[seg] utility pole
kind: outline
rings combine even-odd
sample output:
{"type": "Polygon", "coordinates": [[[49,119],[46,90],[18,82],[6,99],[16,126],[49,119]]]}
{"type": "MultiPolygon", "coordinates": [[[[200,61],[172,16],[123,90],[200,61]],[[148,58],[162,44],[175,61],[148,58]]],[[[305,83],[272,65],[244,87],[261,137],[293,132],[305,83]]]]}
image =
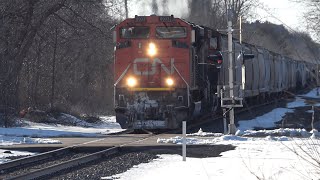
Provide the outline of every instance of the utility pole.
{"type": "MultiPolygon", "coordinates": [[[[231,9],[228,8],[228,47],[229,71],[229,78],[230,98],[232,98],[232,105],[235,103],[233,99],[234,97],[234,87],[233,80],[234,82],[233,75],[233,69],[234,71],[233,62],[233,58],[232,39],[232,31],[233,33],[232,24],[232,14],[231,9]]],[[[229,134],[235,134],[236,130],[236,128],[234,120],[234,107],[232,106],[231,105],[229,113],[230,123],[228,126],[229,132],[229,134]]]]}

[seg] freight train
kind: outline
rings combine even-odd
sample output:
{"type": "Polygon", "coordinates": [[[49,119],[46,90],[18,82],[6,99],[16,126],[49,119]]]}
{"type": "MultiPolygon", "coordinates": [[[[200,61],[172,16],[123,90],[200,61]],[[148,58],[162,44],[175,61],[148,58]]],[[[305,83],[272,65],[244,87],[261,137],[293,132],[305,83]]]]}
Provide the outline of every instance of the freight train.
{"type": "MultiPolygon", "coordinates": [[[[194,24],[173,16],[152,16],[137,16],[127,19],[114,27],[113,37],[115,45],[114,56],[114,102],[117,122],[124,128],[137,129],[174,129],[181,126],[181,122],[208,112],[217,111],[220,104],[220,100],[223,95],[222,90],[229,80],[228,67],[228,45],[227,36],[217,31],[204,26],[194,24]]],[[[316,66],[307,60],[297,61],[272,52],[266,49],[245,43],[241,43],[237,40],[233,39],[234,89],[235,96],[247,99],[253,99],[271,97],[286,90],[304,86],[316,70],[316,66]],[[245,86],[241,92],[242,78],[241,65],[245,65],[245,86]],[[253,54],[254,58],[246,60],[240,57],[244,52],[253,54]]]]}

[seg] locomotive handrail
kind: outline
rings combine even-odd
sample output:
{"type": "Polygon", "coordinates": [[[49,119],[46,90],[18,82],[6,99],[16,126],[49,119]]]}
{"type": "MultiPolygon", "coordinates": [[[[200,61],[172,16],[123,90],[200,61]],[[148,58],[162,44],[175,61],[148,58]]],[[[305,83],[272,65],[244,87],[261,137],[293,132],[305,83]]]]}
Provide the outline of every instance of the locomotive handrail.
{"type": "Polygon", "coordinates": [[[122,79],[127,72],[131,65],[131,63],[130,63],[125,70],[121,75],[114,85],[115,86],[119,83],[120,79],[121,81],[122,79]]]}
{"type": "Polygon", "coordinates": [[[187,94],[188,98],[187,96],[188,102],[188,108],[190,105],[190,98],[189,100],[190,92],[189,91],[190,87],[186,80],[185,80],[178,70],[174,64],[172,64],[172,65],[178,74],[180,76],[187,86],[187,94]]]}

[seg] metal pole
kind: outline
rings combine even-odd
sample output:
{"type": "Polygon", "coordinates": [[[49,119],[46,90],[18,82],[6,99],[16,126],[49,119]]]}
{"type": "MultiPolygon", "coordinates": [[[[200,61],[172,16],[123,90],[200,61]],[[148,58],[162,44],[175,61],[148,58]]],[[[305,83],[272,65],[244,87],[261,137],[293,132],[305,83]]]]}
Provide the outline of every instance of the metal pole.
{"type": "MultiPolygon", "coordinates": [[[[233,32],[232,26],[232,22],[230,17],[229,16],[228,25],[228,44],[229,62],[229,82],[230,94],[230,98],[234,98],[234,94],[233,87],[234,89],[233,82],[233,59],[232,42],[232,30],[233,32]]],[[[230,120],[229,129],[229,134],[235,134],[236,129],[234,121],[234,109],[235,108],[231,107],[229,116],[230,120]]],[[[233,105],[234,104],[234,100],[232,100],[233,105]]]]}
{"type": "Polygon", "coordinates": [[[315,114],[314,110],[314,106],[312,106],[312,120],[311,125],[313,131],[314,128],[314,114],[315,114]]]}
{"type": "Polygon", "coordinates": [[[227,127],[226,114],[226,108],[223,108],[223,122],[224,134],[227,134],[227,127]]]}
{"type": "Polygon", "coordinates": [[[315,95],[319,96],[319,65],[317,65],[317,71],[315,75],[316,75],[316,80],[317,86],[316,84],[317,90],[317,94],[315,95]]]}
{"type": "Polygon", "coordinates": [[[242,18],[240,15],[239,20],[240,26],[239,30],[240,28],[239,32],[240,32],[239,34],[240,38],[239,36],[240,44],[242,44],[242,18]]]}
{"type": "Polygon", "coordinates": [[[186,161],[186,121],[183,121],[183,125],[182,123],[183,129],[182,127],[183,131],[183,138],[182,149],[183,161],[186,161]]]}
{"type": "Polygon", "coordinates": [[[243,97],[245,97],[245,91],[244,93],[245,87],[245,79],[246,81],[245,72],[245,66],[243,62],[242,67],[242,83],[243,97]]]}

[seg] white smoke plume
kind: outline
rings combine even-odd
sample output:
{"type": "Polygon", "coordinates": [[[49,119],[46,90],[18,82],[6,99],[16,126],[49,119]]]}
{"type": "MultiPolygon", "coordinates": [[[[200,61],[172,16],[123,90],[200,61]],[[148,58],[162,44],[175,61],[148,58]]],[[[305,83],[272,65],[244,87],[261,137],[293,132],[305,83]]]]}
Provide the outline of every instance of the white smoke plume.
{"type": "Polygon", "coordinates": [[[141,15],[139,16],[155,14],[158,15],[173,15],[176,17],[183,18],[187,17],[187,16],[189,12],[188,3],[189,5],[189,0],[142,0],[144,1],[138,0],[128,0],[130,5],[129,9],[129,17],[133,17],[136,15],[141,15]]]}

